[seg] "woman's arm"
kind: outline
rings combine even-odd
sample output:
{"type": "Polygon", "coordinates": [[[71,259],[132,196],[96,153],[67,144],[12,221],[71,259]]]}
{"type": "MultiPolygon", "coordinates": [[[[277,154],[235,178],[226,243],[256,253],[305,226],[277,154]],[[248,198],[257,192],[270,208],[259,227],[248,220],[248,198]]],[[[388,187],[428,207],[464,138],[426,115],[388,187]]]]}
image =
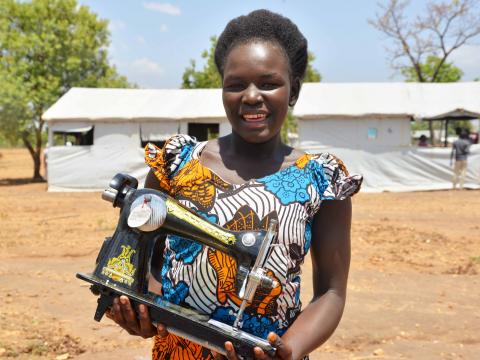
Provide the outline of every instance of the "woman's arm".
{"type": "Polygon", "coordinates": [[[343,313],[346,297],[346,291],[350,259],[351,198],[339,201],[323,201],[319,211],[315,216],[312,226],[312,242],[311,249],[314,297],[309,304],[301,313],[281,339],[292,347],[292,359],[300,359],[324,343],[332,334],[339,323],[343,313]]]}
{"type": "MultiPolygon", "coordinates": [[[[345,303],[350,258],[351,198],[345,200],[331,201],[324,201],[314,219],[312,230],[312,240],[311,251],[313,270],[313,283],[314,297],[307,307],[302,311],[298,317],[281,338],[273,333],[269,334],[268,341],[277,348],[274,359],[288,360],[293,359],[300,359],[324,343],[332,334],[336,328],[341,318],[345,303]]],[[[234,360],[238,359],[231,343],[227,341],[225,345],[228,359],[234,360]]],[[[272,358],[264,354],[260,347],[254,349],[256,359],[267,360],[272,358]]]]}
{"type": "Polygon", "coordinates": [[[156,190],[163,190],[160,188],[160,184],[154,173],[152,169],[150,169],[146,177],[144,185],[145,188],[148,188],[156,190]]]}

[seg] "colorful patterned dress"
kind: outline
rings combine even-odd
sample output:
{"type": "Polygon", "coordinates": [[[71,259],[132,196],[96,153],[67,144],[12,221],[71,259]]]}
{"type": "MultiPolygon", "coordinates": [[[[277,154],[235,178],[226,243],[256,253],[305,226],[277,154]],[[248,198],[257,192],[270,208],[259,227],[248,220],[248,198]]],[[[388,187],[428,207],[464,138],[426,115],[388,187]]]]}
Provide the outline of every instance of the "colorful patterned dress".
{"type": "MultiPolygon", "coordinates": [[[[210,221],[233,231],[267,229],[270,221],[275,218],[279,223],[277,239],[269,255],[266,267],[269,275],[277,280],[278,286],[267,293],[257,292],[251,306],[247,307],[244,315],[242,329],[265,339],[271,330],[281,336],[301,311],[300,292],[300,268],[310,247],[312,219],[323,200],[343,199],[359,191],[362,178],[357,175],[350,176],[341,161],[329,154],[304,154],[293,164],[273,174],[239,184],[229,184],[198,160],[206,144],[186,135],[177,135],[168,140],[162,150],[149,143],[146,148],[146,162],[153,170],[163,190],[182,203],[210,221]]],[[[235,292],[236,263],[232,258],[219,251],[176,236],[167,236],[161,273],[154,276],[162,281],[162,299],[195,309],[225,323],[233,324],[234,316],[241,302],[235,292]]],[[[208,349],[172,334],[164,338],[155,337],[152,359],[213,359],[212,353],[208,349]]]]}

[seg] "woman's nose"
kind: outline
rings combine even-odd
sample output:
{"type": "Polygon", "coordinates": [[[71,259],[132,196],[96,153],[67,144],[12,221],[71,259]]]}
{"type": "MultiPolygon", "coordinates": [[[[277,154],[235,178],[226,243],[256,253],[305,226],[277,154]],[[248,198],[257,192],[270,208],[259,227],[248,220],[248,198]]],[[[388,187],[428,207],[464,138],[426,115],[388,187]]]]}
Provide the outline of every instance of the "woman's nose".
{"type": "Polygon", "coordinates": [[[262,98],[261,93],[258,88],[254,84],[250,84],[245,90],[242,99],[243,102],[247,104],[253,105],[257,104],[262,101],[262,98]]]}

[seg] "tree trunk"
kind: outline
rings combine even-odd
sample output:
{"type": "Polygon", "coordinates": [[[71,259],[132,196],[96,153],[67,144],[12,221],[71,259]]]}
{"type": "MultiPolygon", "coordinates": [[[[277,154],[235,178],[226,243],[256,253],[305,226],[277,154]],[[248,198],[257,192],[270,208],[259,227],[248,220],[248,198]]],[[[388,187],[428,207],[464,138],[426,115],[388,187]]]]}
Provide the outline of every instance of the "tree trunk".
{"type": "MultiPolygon", "coordinates": [[[[40,140],[40,144],[36,143],[36,149],[34,149],[29,139],[28,140],[28,135],[29,135],[27,131],[22,132],[22,140],[25,146],[29,152],[32,158],[34,165],[34,171],[32,181],[35,182],[43,182],[45,181],[41,175],[40,173],[41,165],[41,142],[40,140]]],[[[37,136],[37,140],[38,142],[38,138],[37,136]]]]}
{"type": "Polygon", "coordinates": [[[40,153],[36,151],[33,156],[34,166],[33,182],[44,182],[45,180],[43,178],[40,173],[41,165],[41,153],[40,153]]]}

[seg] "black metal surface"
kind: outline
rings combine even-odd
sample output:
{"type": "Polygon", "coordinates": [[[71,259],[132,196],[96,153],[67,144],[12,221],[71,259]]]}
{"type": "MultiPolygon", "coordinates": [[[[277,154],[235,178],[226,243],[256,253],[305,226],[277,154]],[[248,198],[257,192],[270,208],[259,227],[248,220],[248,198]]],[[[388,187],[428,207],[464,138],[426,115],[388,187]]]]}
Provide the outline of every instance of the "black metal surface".
{"type": "Polygon", "coordinates": [[[159,303],[154,302],[153,298],[141,295],[128,290],[128,289],[115,286],[113,283],[107,283],[91,274],[81,273],[77,273],[77,278],[83,280],[92,284],[92,292],[97,295],[100,295],[96,312],[94,317],[96,321],[100,321],[106,311],[112,304],[114,298],[123,295],[129,297],[135,308],[140,304],[145,304],[149,309],[150,316],[153,322],[163,323],[167,327],[170,332],[179,335],[215,351],[225,354],[224,343],[228,341],[232,342],[237,354],[244,359],[253,359],[253,349],[256,345],[263,349],[266,354],[274,355],[275,349],[265,340],[239,330],[226,331],[208,323],[209,317],[206,315],[200,314],[191,309],[184,308],[180,306],[163,301],[159,303]]]}

